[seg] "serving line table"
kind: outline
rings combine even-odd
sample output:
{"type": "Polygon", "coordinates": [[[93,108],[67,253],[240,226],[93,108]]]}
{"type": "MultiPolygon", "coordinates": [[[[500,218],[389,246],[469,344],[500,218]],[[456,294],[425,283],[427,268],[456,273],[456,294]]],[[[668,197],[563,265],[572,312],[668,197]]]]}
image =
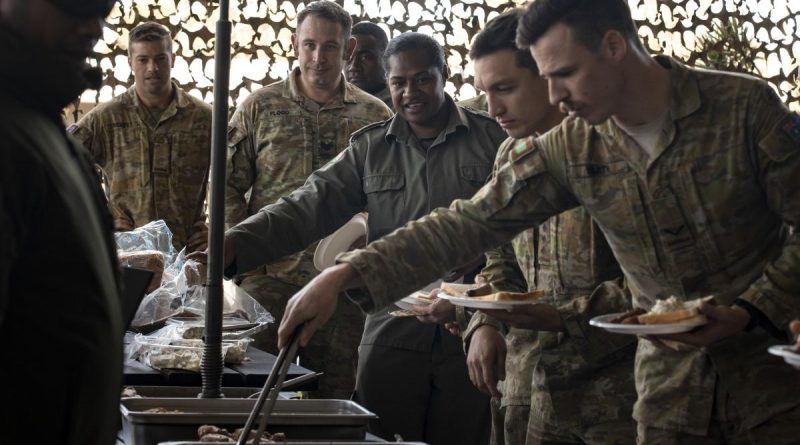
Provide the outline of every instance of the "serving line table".
{"type": "MultiPolygon", "coordinates": [[[[202,379],[200,373],[174,369],[156,370],[136,360],[126,360],[124,364],[123,385],[128,386],[202,386],[202,379]]],[[[247,350],[246,356],[251,359],[239,365],[226,364],[223,369],[222,382],[222,387],[262,387],[266,381],[276,359],[275,355],[262,351],[251,346],[247,350]]],[[[312,371],[297,365],[293,364],[289,368],[286,380],[291,379],[312,373],[312,371]]],[[[313,379],[292,389],[298,391],[312,391],[318,389],[318,379],[313,379]]]]}

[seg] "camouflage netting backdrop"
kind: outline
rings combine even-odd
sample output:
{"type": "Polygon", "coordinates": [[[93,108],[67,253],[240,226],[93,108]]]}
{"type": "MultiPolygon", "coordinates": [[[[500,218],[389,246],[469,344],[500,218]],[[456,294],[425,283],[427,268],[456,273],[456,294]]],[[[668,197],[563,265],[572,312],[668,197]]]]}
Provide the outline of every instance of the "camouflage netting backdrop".
{"type": "MultiPolygon", "coordinates": [[[[654,52],[666,53],[689,63],[752,72],[768,80],[794,110],[800,109],[800,0],[628,0],[646,45],[654,52]]],[[[99,63],[105,72],[105,86],[99,91],[87,91],[81,100],[91,103],[108,100],[133,84],[133,77],[127,62],[127,40],[129,30],[138,23],[148,20],[156,21],[170,28],[174,36],[176,59],[173,75],[187,91],[210,102],[212,97],[214,32],[218,15],[218,3],[206,0],[120,0],[108,18],[103,40],[99,43],[99,63]]],[[[357,21],[368,20],[382,24],[393,36],[406,31],[417,31],[431,34],[444,45],[452,75],[446,91],[463,100],[476,94],[471,84],[473,68],[467,56],[470,41],[489,19],[511,6],[525,4],[525,0],[407,0],[337,0],[357,21]]],[[[306,2],[294,0],[230,0],[232,28],[231,106],[238,105],[251,91],[285,77],[294,61],[289,38],[296,25],[296,15],[306,2]]]]}

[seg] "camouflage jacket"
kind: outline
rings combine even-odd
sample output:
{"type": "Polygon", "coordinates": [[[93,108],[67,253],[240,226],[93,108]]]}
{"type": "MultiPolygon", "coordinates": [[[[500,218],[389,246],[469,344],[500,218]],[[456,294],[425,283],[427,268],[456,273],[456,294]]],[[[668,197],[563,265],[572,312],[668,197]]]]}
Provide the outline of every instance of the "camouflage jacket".
{"type": "Polygon", "coordinates": [[[89,149],[96,162],[108,175],[113,216],[131,218],[137,227],[154,220],[163,219],[173,233],[173,243],[177,249],[183,248],[194,224],[205,219],[204,205],[206,197],[210,155],[211,106],[187,94],[173,81],[174,99],[162,114],[157,124],[151,125],[150,113],[140,101],[133,86],[124,94],[94,108],[69,130],[89,149]]]}
{"type": "Polygon", "coordinates": [[[482,93],[472,98],[463,100],[458,102],[460,106],[471,108],[483,111],[488,111],[488,107],[486,95],[482,93]]]}
{"type": "MultiPolygon", "coordinates": [[[[371,125],[353,134],[349,147],[320,170],[313,173],[302,187],[276,203],[266,207],[229,231],[227,236],[234,240],[236,252],[236,269],[245,272],[265,262],[299,250],[333,232],[357,213],[365,210],[369,213],[368,240],[378,239],[409,221],[427,214],[436,207],[449,204],[455,199],[471,196],[484,184],[490,175],[497,148],[506,136],[501,128],[485,114],[456,107],[448,96],[446,106],[450,108],[448,123],[429,148],[423,148],[404,119],[396,115],[392,119],[371,125]]],[[[459,340],[436,325],[422,323],[415,319],[390,317],[386,309],[367,318],[362,344],[376,344],[426,352],[430,352],[436,335],[441,335],[447,353],[462,354],[459,340]]]]}
{"type": "MultiPolygon", "coordinates": [[[[691,69],[663,56],[655,59],[670,71],[671,104],[653,160],[610,119],[593,127],[582,121],[567,122],[536,139],[522,140],[513,148],[509,163],[471,201],[457,201],[448,209],[441,209],[362,250],[341,256],[357,270],[370,292],[353,296],[365,311],[374,311],[481,252],[511,239],[516,233],[573,207],[583,205],[605,235],[624,272],[635,306],[649,310],[655,300],[673,295],[686,300],[713,294],[720,304],[731,304],[737,297],[755,306],[772,325],[787,333],[789,320],[800,317],[800,233],[787,235],[784,224],[795,225],[800,221],[800,117],[790,112],[766,83],[747,76],[691,69]],[[413,262],[397,261],[413,257],[413,262]]],[[[705,435],[711,419],[715,384],[748,410],[741,411],[744,428],[751,428],[800,402],[785,390],[798,384],[799,374],[765,351],[769,346],[785,340],[772,337],[761,327],[737,334],[703,349],[679,354],[664,352],[645,340],[638,343],[635,372],[638,397],[633,416],[644,425],[705,435]]]]}
{"type": "MultiPolygon", "coordinates": [[[[302,186],[311,173],[323,166],[347,146],[351,133],[371,123],[390,118],[391,112],[382,102],[342,79],[341,93],[323,107],[300,93],[297,84],[299,69],[295,69],[287,80],[275,83],[252,93],[238,108],[230,120],[228,132],[229,156],[226,195],[226,226],[231,227],[302,186]]],[[[313,255],[316,244],[302,246],[306,250],[281,258],[277,258],[265,267],[267,274],[284,282],[302,286],[317,273],[313,266],[313,255]]]]}
{"type": "MultiPolygon", "coordinates": [[[[506,378],[502,385],[503,405],[526,405],[531,403],[531,386],[537,392],[548,392],[548,386],[553,386],[549,396],[561,422],[579,405],[582,413],[593,413],[578,419],[583,423],[600,423],[613,419],[628,417],[634,399],[633,362],[635,336],[608,335],[589,326],[588,322],[593,316],[630,309],[630,297],[613,282],[602,284],[603,290],[597,288],[604,282],[620,278],[622,273],[604,237],[583,208],[577,208],[551,218],[535,229],[527,229],[511,241],[512,251],[506,246],[487,252],[487,265],[481,273],[496,288],[506,290],[547,289],[550,294],[545,302],[559,308],[567,330],[562,333],[538,332],[523,329],[509,328],[507,334],[506,378]],[[610,363],[618,372],[601,371],[609,375],[609,380],[601,385],[611,391],[591,389],[600,384],[593,376],[610,363]],[[611,409],[619,398],[627,399],[627,404],[621,409],[611,409]],[[592,399],[583,396],[594,393],[592,399]]],[[[478,312],[471,321],[466,336],[482,324],[498,325],[485,314],[478,312]]],[[[495,170],[508,160],[509,152],[516,142],[510,138],[499,150],[495,170]]]]}

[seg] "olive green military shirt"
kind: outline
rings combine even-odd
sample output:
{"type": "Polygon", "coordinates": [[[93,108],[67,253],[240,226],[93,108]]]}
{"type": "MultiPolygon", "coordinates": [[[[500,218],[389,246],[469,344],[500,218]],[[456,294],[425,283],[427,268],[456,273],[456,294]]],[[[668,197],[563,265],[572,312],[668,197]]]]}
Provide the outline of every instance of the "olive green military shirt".
{"type": "MultiPolygon", "coordinates": [[[[457,107],[448,96],[449,118],[445,127],[427,149],[423,148],[405,120],[397,115],[386,121],[368,126],[354,134],[348,148],[321,169],[313,173],[302,187],[272,205],[266,207],[228,231],[227,235],[235,244],[237,271],[242,272],[299,250],[333,232],[358,212],[367,211],[369,215],[368,240],[378,239],[409,221],[427,214],[436,207],[447,205],[456,199],[470,196],[480,189],[490,175],[497,148],[505,138],[505,134],[495,121],[483,113],[457,107]]],[[[387,309],[367,317],[362,344],[375,344],[425,352],[430,352],[440,326],[421,323],[415,319],[390,317],[387,309]]],[[[462,355],[459,338],[440,332],[447,353],[462,355]]]]}
{"type": "Polygon", "coordinates": [[[202,101],[189,95],[173,82],[174,98],[156,123],[144,104],[140,102],[134,87],[106,103],[100,104],[84,116],[70,131],[91,153],[95,161],[108,175],[110,200],[114,216],[131,219],[136,227],[154,220],[164,220],[172,233],[174,246],[179,250],[184,247],[195,223],[205,221],[205,203],[210,159],[211,107],[202,101]]]}
{"type": "MultiPolygon", "coordinates": [[[[303,185],[311,173],[325,165],[347,146],[352,133],[363,126],[390,118],[391,112],[381,101],[343,80],[338,94],[327,104],[321,106],[299,92],[297,84],[300,69],[295,69],[287,80],[277,82],[252,93],[238,108],[230,120],[228,131],[229,156],[226,195],[226,225],[230,228],[303,185]]],[[[272,258],[265,271],[268,275],[287,283],[301,286],[318,273],[313,266],[313,255],[316,244],[306,244],[290,251],[292,255],[272,258]]]]}
{"type": "MultiPolygon", "coordinates": [[[[567,122],[538,138],[522,140],[513,148],[509,163],[471,201],[457,201],[361,250],[339,257],[357,270],[370,292],[352,296],[366,311],[375,311],[431,280],[453,265],[466,262],[477,253],[507,241],[517,233],[563,211],[582,205],[602,230],[624,272],[636,307],[649,309],[657,299],[673,296],[687,300],[713,294],[720,304],[730,304],[738,297],[756,307],[772,325],[787,333],[789,320],[800,317],[800,234],[787,235],[784,224],[795,225],[800,221],[800,117],[790,112],[767,83],[741,75],[691,69],[663,56],[655,59],[670,71],[671,87],[669,114],[652,160],[611,120],[593,127],[582,121],[567,122]]],[[[633,417],[643,425],[705,435],[711,420],[716,385],[737,401],[737,406],[752,408],[741,413],[745,429],[752,427],[800,403],[800,399],[785,390],[797,385],[798,374],[765,350],[780,341],[759,326],[702,349],[684,353],[664,352],[645,340],[638,343],[635,372],[638,397],[633,417]]]]}

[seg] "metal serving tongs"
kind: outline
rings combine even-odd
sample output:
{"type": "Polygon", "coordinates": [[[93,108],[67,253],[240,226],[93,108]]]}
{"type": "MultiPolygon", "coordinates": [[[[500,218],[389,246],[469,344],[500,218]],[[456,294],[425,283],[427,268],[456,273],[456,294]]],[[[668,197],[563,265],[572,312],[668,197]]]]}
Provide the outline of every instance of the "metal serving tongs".
{"type": "Polygon", "coordinates": [[[263,405],[263,416],[261,420],[253,443],[259,444],[267,426],[269,417],[273,409],[283,384],[289,368],[297,355],[299,347],[299,338],[302,325],[296,329],[296,331],[291,338],[288,346],[281,349],[278,356],[257,400],[249,416],[239,439],[236,445],[244,445],[246,444],[254,423],[262,411],[263,405]]]}

